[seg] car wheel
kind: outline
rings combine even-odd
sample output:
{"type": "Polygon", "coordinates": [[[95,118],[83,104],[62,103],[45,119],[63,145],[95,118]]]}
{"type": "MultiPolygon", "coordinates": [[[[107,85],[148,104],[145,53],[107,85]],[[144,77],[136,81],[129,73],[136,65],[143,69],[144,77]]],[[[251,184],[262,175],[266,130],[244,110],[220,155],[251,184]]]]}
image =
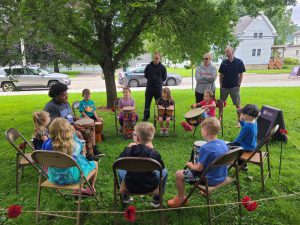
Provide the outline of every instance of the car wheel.
{"type": "Polygon", "coordinates": [[[139,85],[139,84],[138,80],[132,79],[134,80],[130,80],[128,84],[129,87],[138,87],[139,85]]]}
{"type": "Polygon", "coordinates": [[[171,78],[167,80],[167,86],[176,86],[177,83],[175,79],[173,78],[171,78]]]}
{"type": "Polygon", "coordinates": [[[52,85],[53,85],[59,82],[57,81],[50,81],[48,84],[49,89],[52,85]]]}
{"type": "Polygon", "coordinates": [[[11,92],[16,90],[16,89],[15,85],[11,82],[5,82],[4,84],[3,82],[2,88],[4,92],[11,92]]]}

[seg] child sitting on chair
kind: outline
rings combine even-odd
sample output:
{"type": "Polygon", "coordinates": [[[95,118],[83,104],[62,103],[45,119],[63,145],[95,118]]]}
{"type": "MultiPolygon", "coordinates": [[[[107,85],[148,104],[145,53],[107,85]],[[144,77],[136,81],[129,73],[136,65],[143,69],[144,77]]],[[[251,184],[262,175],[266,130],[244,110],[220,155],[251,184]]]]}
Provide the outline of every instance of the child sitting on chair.
{"type": "Polygon", "coordinates": [[[98,116],[95,110],[96,110],[95,104],[94,101],[90,100],[90,97],[91,93],[89,89],[83,89],[82,94],[83,99],[80,103],[79,108],[80,114],[81,112],[81,117],[87,117],[93,119],[94,121],[101,122],[103,123],[103,119],[98,116]]]}
{"type": "MultiPolygon", "coordinates": [[[[193,162],[187,162],[186,165],[189,169],[187,170],[180,170],[176,172],[176,182],[178,194],[179,195],[168,201],[168,206],[174,208],[181,207],[186,197],[184,195],[185,185],[185,181],[190,182],[194,182],[200,179],[202,173],[215,159],[224,154],[229,150],[226,144],[223,140],[217,139],[217,135],[220,129],[220,124],[219,120],[213,117],[209,117],[204,120],[201,125],[201,131],[203,138],[208,142],[202,146],[198,150],[198,159],[194,159],[197,163],[193,164],[193,162]]],[[[227,176],[227,166],[220,166],[208,172],[206,176],[208,179],[208,186],[214,186],[223,182],[227,176]]],[[[185,203],[188,204],[188,202],[185,203]]]]}
{"type": "Polygon", "coordinates": [[[167,114],[167,110],[174,111],[174,101],[171,96],[171,92],[169,88],[167,87],[166,87],[162,89],[162,97],[157,100],[157,106],[160,107],[164,108],[164,114],[162,115],[158,115],[158,119],[160,126],[160,136],[168,136],[169,134],[168,130],[169,128],[171,117],[174,115],[169,115],[167,114]],[[165,128],[163,124],[165,120],[165,128]]]}
{"type": "Polygon", "coordinates": [[[214,97],[214,93],[213,92],[209,90],[205,90],[204,95],[203,101],[202,101],[198,103],[193,104],[192,107],[193,108],[201,107],[206,110],[208,117],[215,117],[216,102],[214,97]]]}
{"type": "Polygon", "coordinates": [[[42,149],[42,146],[45,141],[49,138],[48,130],[48,126],[50,122],[50,117],[48,112],[44,111],[39,111],[41,112],[33,112],[34,130],[33,144],[35,150],[39,150],[42,149]]]}
{"type": "MultiPolygon", "coordinates": [[[[155,128],[151,123],[143,122],[135,126],[135,130],[133,136],[134,143],[130,143],[128,147],[126,147],[120,155],[119,158],[126,157],[142,157],[151,158],[158,161],[161,165],[163,169],[162,173],[163,179],[163,192],[164,192],[168,174],[163,161],[159,152],[154,149],[152,143],[153,138],[155,133],[155,128]]],[[[118,174],[120,182],[124,181],[126,188],[130,192],[138,194],[142,194],[151,192],[156,189],[159,183],[159,171],[147,172],[139,173],[121,170],[118,170],[118,174]]],[[[159,196],[154,196],[151,204],[154,208],[159,206],[159,196]]],[[[123,203],[129,203],[130,199],[127,195],[123,195],[123,203]]]]}
{"type": "MultiPolygon", "coordinates": [[[[254,151],[256,147],[257,143],[257,133],[258,131],[256,119],[259,115],[259,111],[258,107],[254,104],[248,104],[242,108],[237,111],[241,113],[240,118],[241,129],[239,134],[237,138],[231,143],[228,143],[229,146],[240,146],[242,147],[244,151],[254,151]]],[[[242,170],[246,171],[248,170],[246,164],[242,167],[242,170]]],[[[238,162],[239,165],[242,165],[244,161],[240,160],[238,162]]]]}
{"type": "MultiPolygon", "coordinates": [[[[50,150],[62,152],[67,154],[73,157],[73,158],[78,164],[83,172],[85,177],[91,172],[95,170],[90,180],[91,186],[95,191],[95,182],[97,177],[98,169],[98,163],[95,161],[88,161],[82,154],[84,146],[82,143],[74,133],[74,128],[70,125],[66,119],[62,118],[55,118],[49,127],[50,140],[49,138],[43,145],[43,150],[50,150]]],[[[78,183],[80,179],[80,172],[77,167],[63,168],[58,168],[48,167],[48,173],[49,181],[53,183],[61,185],[78,183]]],[[[83,189],[81,193],[88,194],[92,194],[92,191],[89,189],[83,189]]]]}
{"type": "MultiPolygon", "coordinates": [[[[131,96],[131,91],[129,87],[125,87],[124,89],[123,87],[123,98],[120,98],[118,103],[118,107],[121,111],[119,115],[119,122],[122,128],[123,124],[123,108],[126,107],[130,106],[131,107],[135,107],[135,102],[133,98],[131,96]]],[[[136,121],[138,120],[138,116],[135,112],[136,121]]]]}

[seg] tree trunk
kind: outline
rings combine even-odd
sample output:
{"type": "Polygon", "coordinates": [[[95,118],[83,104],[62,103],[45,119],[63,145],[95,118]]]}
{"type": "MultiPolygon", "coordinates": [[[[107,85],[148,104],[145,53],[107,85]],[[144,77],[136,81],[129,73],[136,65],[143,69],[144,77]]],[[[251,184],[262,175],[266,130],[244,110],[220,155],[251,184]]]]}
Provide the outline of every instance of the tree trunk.
{"type": "Polygon", "coordinates": [[[106,89],[107,101],[107,108],[112,108],[110,107],[114,106],[114,102],[117,98],[116,86],[115,82],[114,71],[112,67],[113,66],[106,65],[103,67],[103,71],[105,80],[106,89]]]}
{"type": "Polygon", "coordinates": [[[55,60],[54,63],[54,72],[59,73],[60,72],[59,69],[59,65],[58,60],[55,60]]]}

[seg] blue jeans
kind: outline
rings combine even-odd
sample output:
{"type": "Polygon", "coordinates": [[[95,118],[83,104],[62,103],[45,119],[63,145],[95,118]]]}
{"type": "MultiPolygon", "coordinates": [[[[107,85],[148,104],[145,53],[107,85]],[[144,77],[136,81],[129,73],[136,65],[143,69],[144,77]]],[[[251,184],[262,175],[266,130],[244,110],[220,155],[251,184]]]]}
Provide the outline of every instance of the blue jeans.
{"type": "MultiPolygon", "coordinates": [[[[166,168],[162,170],[163,184],[163,193],[165,192],[165,188],[167,180],[168,174],[168,172],[166,168]]],[[[119,180],[119,183],[121,183],[125,178],[127,171],[125,170],[118,170],[117,172],[119,180]]],[[[157,177],[160,178],[160,172],[157,170],[153,171],[155,172],[157,177]]]]}

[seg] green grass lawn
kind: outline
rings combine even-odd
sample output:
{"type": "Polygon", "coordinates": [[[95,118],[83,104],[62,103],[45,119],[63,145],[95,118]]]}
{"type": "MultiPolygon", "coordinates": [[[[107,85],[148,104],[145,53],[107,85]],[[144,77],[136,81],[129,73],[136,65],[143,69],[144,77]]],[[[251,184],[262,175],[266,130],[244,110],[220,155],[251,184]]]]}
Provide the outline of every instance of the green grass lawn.
{"type": "Polygon", "coordinates": [[[78,77],[76,76],[82,72],[80,71],[61,71],[61,73],[67,74],[69,78],[73,78],[78,77]]]}
{"type": "MultiPolygon", "coordinates": [[[[270,144],[272,172],[272,179],[267,180],[265,193],[261,192],[259,166],[249,165],[249,171],[240,173],[242,197],[247,195],[254,199],[259,199],[273,197],[300,192],[300,150],[292,142],[300,146],[299,139],[300,122],[299,118],[300,94],[300,88],[242,88],[241,92],[243,104],[255,102],[258,106],[269,105],[283,110],[284,118],[291,142],[284,144],[283,161],[281,178],[278,174],[280,143],[274,143],[270,144]]],[[[15,152],[5,139],[4,133],[9,127],[14,127],[21,131],[29,140],[33,132],[32,112],[42,109],[49,100],[48,95],[25,95],[23,96],[10,96],[0,97],[1,102],[0,133],[0,164],[1,170],[0,193],[0,208],[5,208],[12,204],[21,204],[25,211],[36,209],[37,173],[31,168],[25,168],[24,178],[21,180],[20,195],[15,195],[15,152]]],[[[194,141],[202,139],[198,131],[194,139],[191,133],[184,132],[179,122],[184,121],[184,113],[190,109],[190,105],[194,102],[194,92],[190,90],[174,90],[172,93],[176,103],[176,137],[161,138],[156,136],[153,143],[155,147],[161,154],[168,170],[169,174],[164,201],[165,207],[167,200],[171,198],[176,194],[174,175],[177,169],[182,169],[189,158],[194,141]]],[[[83,202],[83,210],[88,211],[98,210],[102,211],[113,210],[113,182],[112,165],[122,150],[130,141],[124,139],[120,136],[116,136],[114,128],[114,114],[110,112],[104,112],[100,115],[105,119],[104,132],[106,139],[100,146],[101,150],[107,155],[101,162],[96,187],[102,203],[97,207],[95,200],[90,199],[83,202]]],[[[259,202],[259,206],[257,210],[251,213],[243,209],[243,217],[239,219],[236,208],[231,213],[227,213],[216,220],[214,224],[264,224],[289,225],[300,224],[300,206],[299,195],[291,198],[280,198],[275,200],[259,202]]],[[[206,224],[207,218],[207,212],[206,208],[189,209],[163,212],[165,224],[206,224]]],[[[76,210],[76,205],[69,199],[65,200],[52,190],[43,190],[42,195],[42,210],[76,210]]],[[[239,129],[235,127],[235,109],[229,101],[224,113],[224,140],[231,141],[238,135],[239,129]]],[[[111,215],[87,214],[81,217],[85,224],[128,224],[121,215],[111,215]]],[[[137,215],[136,224],[156,224],[160,222],[159,213],[149,212],[137,215]]],[[[74,220],[59,218],[47,217],[43,216],[39,224],[74,224],[74,220]]],[[[13,220],[10,224],[33,224],[35,213],[24,213],[17,219],[13,220]]],[[[142,117],[144,98],[144,92],[133,92],[133,97],[136,101],[138,115],[142,117]]],[[[230,191],[219,195],[212,203],[234,202],[234,192],[230,191]]],[[[106,101],[105,93],[93,93],[92,98],[98,106],[104,106],[106,101]]],[[[196,193],[189,204],[193,206],[206,204],[205,198],[196,193]]],[[[151,209],[149,204],[139,201],[137,196],[134,203],[138,210],[151,209]]],[[[82,99],[80,93],[69,94],[69,102],[82,99]]],[[[215,207],[216,211],[220,212],[224,211],[224,207],[215,207]]],[[[119,206],[116,210],[124,210],[119,206]]]]}

